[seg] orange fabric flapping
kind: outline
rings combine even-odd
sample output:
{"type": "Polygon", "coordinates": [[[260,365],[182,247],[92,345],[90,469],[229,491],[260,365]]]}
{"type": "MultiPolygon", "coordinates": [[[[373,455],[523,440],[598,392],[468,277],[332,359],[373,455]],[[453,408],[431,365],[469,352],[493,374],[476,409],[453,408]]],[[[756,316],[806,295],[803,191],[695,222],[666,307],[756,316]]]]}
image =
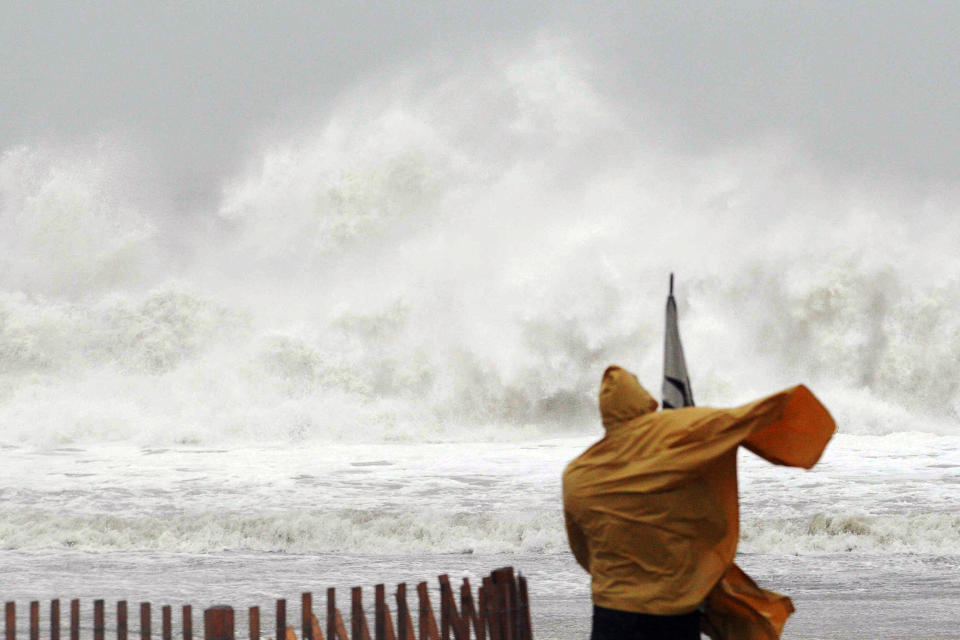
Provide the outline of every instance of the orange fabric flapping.
{"type": "Polygon", "coordinates": [[[663,411],[632,374],[613,365],[604,374],[600,395],[600,408],[606,435],[568,465],[563,476],[564,512],[570,546],[578,562],[591,574],[593,602],[606,608],[661,615],[686,614],[707,601],[706,622],[723,638],[776,639],[793,607],[788,598],[760,589],[733,563],[739,536],[739,514],[736,455],[739,445],[776,464],[810,468],[818,461],[836,428],[830,414],[806,387],[799,385],[733,409],[694,407],[663,411]]]}
{"type": "Polygon", "coordinates": [[[745,572],[733,563],[708,596],[706,611],[702,626],[704,631],[714,638],[735,640],[764,640],[780,637],[787,618],[795,611],[790,597],[760,588],[745,572]]]}

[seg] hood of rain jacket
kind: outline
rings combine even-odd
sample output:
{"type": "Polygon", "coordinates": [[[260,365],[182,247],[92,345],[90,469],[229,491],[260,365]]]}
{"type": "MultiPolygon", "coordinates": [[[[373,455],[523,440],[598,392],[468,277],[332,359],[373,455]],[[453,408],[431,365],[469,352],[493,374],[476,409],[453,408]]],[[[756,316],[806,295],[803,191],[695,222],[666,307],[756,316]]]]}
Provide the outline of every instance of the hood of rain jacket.
{"type": "Polygon", "coordinates": [[[657,412],[657,403],[630,372],[612,365],[604,373],[600,395],[600,410],[606,435],[568,465],[563,476],[564,512],[570,546],[578,562],[591,574],[593,603],[607,608],[660,615],[676,615],[690,612],[706,601],[705,629],[718,638],[777,639],[793,607],[788,597],[761,589],[733,563],[739,536],[739,515],[736,456],[740,445],[773,463],[810,469],[818,461],[836,426],[828,411],[804,385],[796,386],[733,409],[693,407],[657,412]]]}

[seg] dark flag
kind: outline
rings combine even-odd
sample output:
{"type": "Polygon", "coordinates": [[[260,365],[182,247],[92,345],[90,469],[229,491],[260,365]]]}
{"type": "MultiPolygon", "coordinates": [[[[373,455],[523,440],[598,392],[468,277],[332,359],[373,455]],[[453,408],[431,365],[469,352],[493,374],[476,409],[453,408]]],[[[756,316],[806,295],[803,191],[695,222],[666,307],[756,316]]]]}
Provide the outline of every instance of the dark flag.
{"type": "Polygon", "coordinates": [[[695,406],[678,328],[678,317],[676,303],[673,294],[673,273],[670,277],[670,289],[666,307],[666,318],[664,360],[664,377],[662,389],[662,408],[667,409],[695,406]]]}

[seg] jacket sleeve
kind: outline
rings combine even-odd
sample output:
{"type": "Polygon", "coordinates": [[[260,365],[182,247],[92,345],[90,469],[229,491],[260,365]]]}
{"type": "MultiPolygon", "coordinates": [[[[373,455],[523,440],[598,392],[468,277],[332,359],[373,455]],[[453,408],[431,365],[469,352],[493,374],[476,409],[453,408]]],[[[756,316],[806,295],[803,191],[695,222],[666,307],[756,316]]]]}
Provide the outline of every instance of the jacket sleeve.
{"type": "Polygon", "coordinates": [[[635,462],[625,473],[633,480],[640,478],[643,491],[648,492],[668,490],[687,482],[741,444],[754,453],[776,464],[809,468],[816,463],[837,427],[827,410],[806,387],[799,385],[742,406],[730,409],[716,409],[705,407],[691,407],[662,412],[653,435],[658,441],[639,448],[635,462]]]}
{"type": "MultiPolygon", "coordinates": [[[[777,400],[776,417],[751,432],[743,442],[747,449],[775,464],[810,469],[816,464],[836,430],[836,424],[828,411],[807,387],[799,385],[770,397],[777,400]]],[[[738,409],[749,412],[751,406],[762,404],[767,398],[738,409]]]]}
{"type": "Polygon", "coordinates": [[[580,527],[573,518],[569,511],[564,510],[565,521],[569,544],[577,562],[588,572],[590,571],[589,553],[586,536],[580,527]]]}

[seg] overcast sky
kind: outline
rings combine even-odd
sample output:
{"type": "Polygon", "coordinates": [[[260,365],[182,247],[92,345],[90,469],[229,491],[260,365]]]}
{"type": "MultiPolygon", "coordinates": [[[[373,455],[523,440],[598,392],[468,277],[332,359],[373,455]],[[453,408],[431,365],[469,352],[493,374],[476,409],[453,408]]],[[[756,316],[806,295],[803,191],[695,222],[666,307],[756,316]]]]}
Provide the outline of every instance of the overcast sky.
{"type": "Polygon", "coordinates": [[[134,139],[167,180],[214,180],[236,170],[245,149],[263,129],[300,119],[321,119],[339,95],[370,79],[388,77],[425,61],[468,59],[476,51],[511,47],[539,33],[569,40],[590,59],[594,87],[625,112],[655,114],[663,142],[693,155],[769,135],[788,138],[830,174],[889,176],[915,184],[954,183],[959,176],[960,2],[732,3],[720,8],[712,3],[521,3],[477,2],[463,5],[440,1],[412,3],[124,2],[5,2],[0,4],[0,150],[21,144],[69,144],[105,134],[134,139]]]}

